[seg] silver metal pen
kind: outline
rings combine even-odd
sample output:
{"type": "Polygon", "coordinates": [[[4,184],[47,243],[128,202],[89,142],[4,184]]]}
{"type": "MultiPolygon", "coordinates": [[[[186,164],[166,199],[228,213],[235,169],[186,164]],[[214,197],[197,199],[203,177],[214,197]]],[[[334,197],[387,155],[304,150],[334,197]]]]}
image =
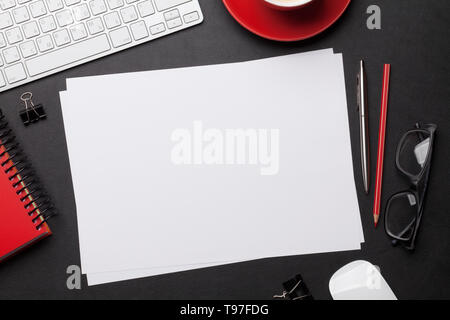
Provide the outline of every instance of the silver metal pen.
{"type": "Polygon", "coordinates": [[[370,167],[369,144],[369,138],[368,115],[367,80],[364,63],[362,59],[360,62],[360,69],[357,78],[357,100],[359,113],[360,127],[360,141],[361,159],[362,175],[363,179],[364,189],[367,195],[369,193],[370,175],[370,167]]]}

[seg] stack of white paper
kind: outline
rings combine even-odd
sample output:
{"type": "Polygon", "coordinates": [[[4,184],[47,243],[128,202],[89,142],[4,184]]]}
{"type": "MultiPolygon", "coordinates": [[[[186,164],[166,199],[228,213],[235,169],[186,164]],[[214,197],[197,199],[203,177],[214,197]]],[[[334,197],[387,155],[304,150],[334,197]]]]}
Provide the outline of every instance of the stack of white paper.
{"type": "Polygon", "coordinates": [[[354,184],[342,55],[325,50],[241,63],[71,79],[67,80],[67,91],[60,93],[76,200],[82,269],[91,285],[263,258],[359,249],[364,240],[354,184]]]}

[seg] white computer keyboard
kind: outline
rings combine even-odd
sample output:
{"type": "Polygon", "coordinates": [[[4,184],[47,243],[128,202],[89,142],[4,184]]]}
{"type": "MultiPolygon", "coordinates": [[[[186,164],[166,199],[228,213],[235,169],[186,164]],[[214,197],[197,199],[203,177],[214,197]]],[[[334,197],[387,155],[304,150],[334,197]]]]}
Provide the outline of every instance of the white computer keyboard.
{"type": "Polygon", "coordinates": [[[0,0],[0,92],[1,92],[92,60],[111,54],[192,26],[203,22],[203,17],[198,0],[0,0]]]}

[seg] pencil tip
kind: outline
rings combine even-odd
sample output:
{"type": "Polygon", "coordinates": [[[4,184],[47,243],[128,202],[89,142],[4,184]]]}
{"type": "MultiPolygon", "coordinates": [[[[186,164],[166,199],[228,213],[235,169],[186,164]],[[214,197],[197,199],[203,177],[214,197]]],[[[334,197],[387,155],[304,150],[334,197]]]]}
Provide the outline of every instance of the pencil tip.
{"type": "Polygon", "coordinates": [[[379,219],[379,215],[374,214],[374,223],[376,229],[379,219]]]}

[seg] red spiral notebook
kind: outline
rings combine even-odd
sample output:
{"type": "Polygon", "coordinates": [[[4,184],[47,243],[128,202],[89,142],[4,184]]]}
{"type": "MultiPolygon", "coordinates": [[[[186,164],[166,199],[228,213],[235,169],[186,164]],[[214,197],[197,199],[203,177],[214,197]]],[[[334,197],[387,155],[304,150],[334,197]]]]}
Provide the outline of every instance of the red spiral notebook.
{"type": "Polygon", "coordinates": [[[52,216],[53,210],[49,199],[37,185],[36,177],[32,173],[31,169],[19,148],[18,144],[0,109],[0,263],[18,252],[51,235],[51,230],[45,221],[52,216]]]}

